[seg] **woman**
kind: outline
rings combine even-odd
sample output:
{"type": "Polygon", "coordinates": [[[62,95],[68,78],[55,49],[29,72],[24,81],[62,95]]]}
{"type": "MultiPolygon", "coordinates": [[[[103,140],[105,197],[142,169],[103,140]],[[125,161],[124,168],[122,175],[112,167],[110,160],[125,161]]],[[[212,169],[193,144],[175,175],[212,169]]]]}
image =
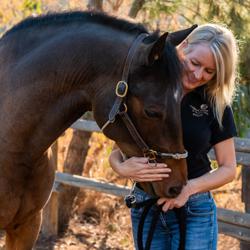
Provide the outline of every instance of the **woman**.
{"type": "MultiPolygon", "coordinates": [[[[173,199],[163,197],[158,200],[158,204],[164,205],[157,225],[151,245],[151,249],[160,250],[177,250],[179,245],[179,232],[178,221],[172,208],[185,207],[186,215],[186,250],[205,250],[216,249],[217,241],[217,227],[216,208],[210,190],[220,187],[234,179],[236,168],[236,162],[233,136],[237,135],[230,105],[235,89],[235,82],[237,63],[237,46],[233,34],[227,29],[221,26],[213,24],[207,24],[196,28],[182,44],[177,48],[179,57],[184,66],[183,83],[184,96],[182,100],[181,109],[184,145],[189,153],[187,160],[188,170],[188,182],[178,197],[173,199]],[[212,147],[215,153],[219,168],[211,172],[210,162],[207,157],[207,153],[212,147]]],[[[110,157],[110,163],[113,169],[120,175],[138,182],[143,181],[157,181],[171,174],[169,169],[163,164],[157,164],[157,168],[151,168],[147,163],[147,159],[134,157],[122,162],[120,150],[114,150],[110,157]]],[[[131,213],[134,238],[136,243],[137,225],[141,215],[141,209],[132,208],[131,213]]],[[[151,197],[137,186],[134,193],[139,202],[151,197]]],[[[146,239],[153,215],[154,206],[146,219],[143,232],[146,239]]]]}

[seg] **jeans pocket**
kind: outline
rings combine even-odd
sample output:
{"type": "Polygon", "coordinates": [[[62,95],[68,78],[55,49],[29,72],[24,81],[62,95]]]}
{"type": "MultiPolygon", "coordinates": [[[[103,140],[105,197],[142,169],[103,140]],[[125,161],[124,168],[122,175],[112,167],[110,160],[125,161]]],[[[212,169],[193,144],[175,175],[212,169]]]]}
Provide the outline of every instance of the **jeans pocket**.
{"type": "Polygon", "coordinates": [[[186,249],[190,249],[197,250],[205,249],[209,250],[216,249],[217,235],[216,207],[213,198],[198,200],[187,203],[186,208],[187,213],[186,222],[187,223],[186,249]]]}
{"type": "Polygon", "coordinates": [[[213,200],[214,199],[209,199],[211,200],[207,200],[200,202],[194,202],[187,204],[187,214],[191,215],[192,216],[209,216],[213,215],[215,210],[215,206],[213,200]]]}

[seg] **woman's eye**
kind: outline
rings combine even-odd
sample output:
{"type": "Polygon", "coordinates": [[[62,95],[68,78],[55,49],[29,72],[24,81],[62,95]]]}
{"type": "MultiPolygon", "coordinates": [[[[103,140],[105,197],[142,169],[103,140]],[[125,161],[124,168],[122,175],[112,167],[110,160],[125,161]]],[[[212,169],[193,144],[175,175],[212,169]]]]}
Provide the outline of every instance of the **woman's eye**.
{"type": "Polygon", "coordinates": [[[207,73],[211,75],[215,73],[214,71],[206,70],[207,73]]]}
{"type": "Polygon", "coordinates": [[[191,61],[194,66],[198,66],[199,64],[197,62],[191,61]]]}
{"type": "Polygon", "coordinates": [[[148,116],[150,118],[162,118],[162,113],[160,112],[155,111],[151,110],[149,110],[145,109],[144,111],[147,117],[148,116]]]}

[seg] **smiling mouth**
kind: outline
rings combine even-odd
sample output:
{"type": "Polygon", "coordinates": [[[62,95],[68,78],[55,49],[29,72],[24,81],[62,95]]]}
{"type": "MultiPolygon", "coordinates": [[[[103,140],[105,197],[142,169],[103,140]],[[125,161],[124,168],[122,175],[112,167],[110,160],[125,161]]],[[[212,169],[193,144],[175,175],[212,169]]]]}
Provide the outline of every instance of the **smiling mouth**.
{"type": "Polygon", "coordinates": [[[194,77],[189,77],[188,75],[188,82],[191,84],[195,84],[200,82],[198,80],[193,78],[194,77]]]}
{"type": "Polygon", "coordinates": [[[200,82],[194,81],[192,81],[188,80],[188,85],[196,85],[200,82]]]}

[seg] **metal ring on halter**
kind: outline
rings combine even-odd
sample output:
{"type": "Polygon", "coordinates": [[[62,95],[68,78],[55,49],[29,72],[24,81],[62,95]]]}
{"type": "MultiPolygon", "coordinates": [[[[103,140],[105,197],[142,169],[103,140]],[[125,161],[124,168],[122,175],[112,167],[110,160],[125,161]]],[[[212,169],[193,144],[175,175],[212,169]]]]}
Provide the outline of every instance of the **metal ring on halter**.
{"type": "Polygon", "coordinates": [[[157,161],[155,160],[150,160],[149,158],[147,163],[150,167],[152,163],[154,168],[155,167],[157,166],[157,161]]]}
{"type": "Polygon", "coordinates": [[[123,110],[120,110],[120,113],[126,113],[128,109],[126,104],[125,103],[121,103],[123,104],[123,110]]]}
{"type": "Polygon", "coordinates": [[[143,152],[144,156],[145,157],[150,158],[148,159],[153,161],[156,160],[157,156],[157,152],[151,149],[147,150],[146,150],[143,152]]]}
{"type": "Polygon", "coordinates": [[[149,165],[153,163],[155,165],[152,167],[156,167],[157,163],[156,159],[157,157],[157,152],[151,149],[147,150],[145,150],[144,154],[145,155],[143,156],[148,158],[148,163],[147,161],[148,165],[149,165]]]}

